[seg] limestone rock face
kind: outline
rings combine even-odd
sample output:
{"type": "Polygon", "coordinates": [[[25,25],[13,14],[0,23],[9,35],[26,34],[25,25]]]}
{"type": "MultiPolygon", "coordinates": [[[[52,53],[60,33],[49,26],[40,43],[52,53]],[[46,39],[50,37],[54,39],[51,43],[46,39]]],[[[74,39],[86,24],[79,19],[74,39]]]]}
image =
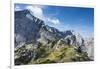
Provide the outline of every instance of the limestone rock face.
{"type": "Polygon", "coordinates": [[[59,39],[61,37],[61,33],[56,29],[52,27],[50,27],[46,25],[45,25],[43,21],[37,18],[32,15],[31,14],[28,10],[25,10],[21,11],[16,11],[15,14],[15,47],[19,46],[19,44],[24,43],[22,42],[29,43],[33,42],[36,43],[38,41],[42,42],[47,43],[49,39],[50,40],[53,41],[59,39]]]}
{"type": "Polygon", "coordinates": [[[91,60],[94,60],[94,38],[92,36],[91,38],[87,38],[85,41],[85,45],[87,49],[88,56],[89,56],[91,60]]]}

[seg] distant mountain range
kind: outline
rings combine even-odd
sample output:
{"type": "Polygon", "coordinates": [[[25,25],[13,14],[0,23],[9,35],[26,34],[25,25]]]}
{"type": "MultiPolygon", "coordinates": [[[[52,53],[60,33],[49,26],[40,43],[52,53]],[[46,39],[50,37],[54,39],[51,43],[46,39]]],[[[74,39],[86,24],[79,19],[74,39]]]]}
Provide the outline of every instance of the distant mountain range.
{"type": "Polygon", "coordinates": [[[78,51],[80,53],[86,52],[89,58],[90,59],[93,60],[93,53],[92,55],[92,59],[91,59],[90,55],[91,56],[89,52],[91,52],[90,48],[91,46],[93,47],[93,37],[92,40],[86,40],[83,38],[82,37],[79,33],[77,33],[73,30],[67,30],[63,32],[64,31],[59,31],[59,30],[53,27],[51,27],[47,25],[44,24],[46,23],[42,20],[38,18],[31,14],[32,13],[28,10],[24,10],[20,11],[15,11],[15,34],[14,32],[15,36],[15,63],[16,65],[20,64],[24,64],[31,60],[32,62],[32,59],[25,61],[25,63],[21,61],[23,57],[25,59],[36,57],[36,53],[38,52],[33,53],[35,52],[32,51],[32,54],[30,50],[32,49],[32,50],[34,49],[40,49],[41,46],[46,46],[43,48],[46,48],[50,46],[52,50],[53,49],[57,50],[60,49],[64,46],[65,46],[65,45],[70,46],[74,49],[78,51]],[[27,51],[27,52],[22,49],[28,50],[27,49],[30,51],[27,51]],[[90,43],[91,41],[92,43],[90,43]],[[63,43],[64,45],[62,45],[63,43]],[[53,45],[50,45],[51,44],[53,45]],[[22,54],[23,53],[25,54],[22,54]]]}

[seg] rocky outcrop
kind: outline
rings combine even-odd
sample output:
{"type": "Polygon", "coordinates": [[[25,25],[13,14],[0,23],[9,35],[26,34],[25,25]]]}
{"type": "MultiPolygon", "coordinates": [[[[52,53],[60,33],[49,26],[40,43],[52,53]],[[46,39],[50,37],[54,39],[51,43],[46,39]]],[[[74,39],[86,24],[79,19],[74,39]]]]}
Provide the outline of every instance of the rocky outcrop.
{"type": "Polygon", "coordinates": [[[94,61],[94,38],[92,37],[90,38],[86,38],[85,40],[85,44],[87,51],[88,55],[92,61],[93,59],[94,61]]]}

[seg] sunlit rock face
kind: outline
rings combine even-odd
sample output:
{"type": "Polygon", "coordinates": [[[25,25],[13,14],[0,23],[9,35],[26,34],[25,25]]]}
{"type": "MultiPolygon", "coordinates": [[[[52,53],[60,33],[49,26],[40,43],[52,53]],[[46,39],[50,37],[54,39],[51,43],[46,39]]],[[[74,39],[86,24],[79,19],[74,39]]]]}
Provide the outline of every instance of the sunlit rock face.
{"type": "Polygon", "coordinates": [[[93,37],[85,39],[85,45],[87,49],[88,56],[93,60],[94,60],[94,38],[93,37]]]}

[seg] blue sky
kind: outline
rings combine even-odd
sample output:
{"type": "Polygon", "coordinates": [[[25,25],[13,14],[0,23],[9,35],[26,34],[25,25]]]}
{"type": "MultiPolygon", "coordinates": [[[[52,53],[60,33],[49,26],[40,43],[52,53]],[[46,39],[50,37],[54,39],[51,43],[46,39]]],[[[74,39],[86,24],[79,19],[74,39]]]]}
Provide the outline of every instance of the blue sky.
{"type": "Polygon", "coordinates": [[[46,24],[50,26],[54,27],[60,30],[60,31],[73,30],[79,33],[84,37],[90,37],[94,35],[94,10],[93,8],[89,8],[75,7],[71,7],[57,6],[41,5],[34,5],[30,4],[32,5],[26,4],[15,4],[15,10],[17,11],[25,9],[27,9],[31,10],[33,15],[45,21],[45,25],[46,24]]]}

